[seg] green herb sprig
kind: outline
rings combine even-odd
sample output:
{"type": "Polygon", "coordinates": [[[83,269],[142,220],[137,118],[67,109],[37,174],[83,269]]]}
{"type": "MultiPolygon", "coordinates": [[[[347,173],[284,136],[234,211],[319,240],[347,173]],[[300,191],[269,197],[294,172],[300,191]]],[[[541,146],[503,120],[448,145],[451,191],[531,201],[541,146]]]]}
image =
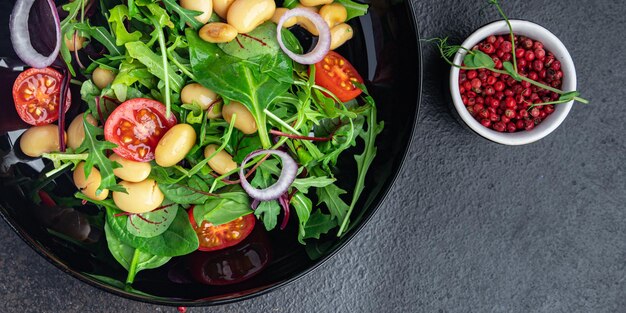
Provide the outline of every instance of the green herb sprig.
{"type": "Polygon", "coordinates": [[[504,75],[508,75],[517,81],[524,81],[543,89],[556,93],[560,95],[559,99],[555,101],[539,103],[531,105],[528,109],[538,106],[566,103],[572,101],[576,101],[584,104],[588,104],[589,100],[580,97],[580,91],[566,91],[560,90],[536,81],[522,75],[518,73],[515,51],[515,43],[513,29],[509,20],[499,4],[499,0],[488,0],[488,3],[494,5],[507,24],[511,38],[512,50],[512,63],[507,61],[502,63],[504,69],[496,69],[495,64],[491,57],[485,53],[479,50],[471,50],[459,45],[452,45],[448,43],[448,37],[442,38],[434,38],[426,41],[436,43],[442,58],[449,64],[460,69],[467,70],[487,69],[487,70],[504,75]],[[464,66],[456,64],[450,59],[461,50],[466,52],[463,61],[464,66]]]}

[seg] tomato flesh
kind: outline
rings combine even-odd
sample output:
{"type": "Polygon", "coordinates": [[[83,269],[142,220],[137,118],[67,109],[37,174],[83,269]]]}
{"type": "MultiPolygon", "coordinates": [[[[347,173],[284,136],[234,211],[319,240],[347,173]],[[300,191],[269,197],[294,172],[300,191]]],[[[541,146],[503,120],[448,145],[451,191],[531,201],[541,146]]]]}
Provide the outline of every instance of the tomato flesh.
{"type": "Polygon", "coordinates": [[[193,207],[188,213],[190,221],[199,239],[200,244],[198,250],[203,251],[214,251],[219,250],[236,245],[245,239],[253,230],[256,222],[256,219],[252,213],[238,218],[228,223],[216,226],[204,220],[199,227],[193,216],[193,207]]]}
{"type": "Polygon", "coordinates": [[[354,82],[363,83],[363,80],[354,67],[343,57],[334,51],[330,51],[321,61],[315,64],[315,83],[327,89],[335,95],[340,101],[345,102],[352,100],[362,93],[362,90],[354,85],[354,82]]]}
{"type": "Polygon", "coordinates": [[[124,102],[113,111],[105,123],[104,134],[105,132],[105,139],[118,145],[113,151],[117,154],[126,159],[142,162],[148,162],[154,159],[154,152],[159,141],[170,128],[177,124],[177,119],[172,113],[169,118],[165,117],[167,107],[159,102],[151,99],[141,98],[136,98],[124,102]]]}
{"type": "MultiPolygon", "coordinates": [[[[59,107],[60,93],[63,77],[59,72],[51,68],[38,69],[32,68],[21,73],[14,82],[12,92],[16,110],[21,119],[26,123],[37,126],[49,124],[55,121],[59,118],[59,107]]],[[[71,102],[71,93],[68,92],[66,98],[65,113],[69,109],[71,102]]]]}
{"type": "Polygon", "coordinates": [[[217,286],[222,286],[236,284],[250,279],[258,274],[267,267],[271,258],[270,244],[265,231],[264,227],[256,227],[248,237],[238,245],[222,250],[218,253],[210,253],[199,251],[194,252],[186,257],[189,272],[194,280],[201,284],[217,286]]]}

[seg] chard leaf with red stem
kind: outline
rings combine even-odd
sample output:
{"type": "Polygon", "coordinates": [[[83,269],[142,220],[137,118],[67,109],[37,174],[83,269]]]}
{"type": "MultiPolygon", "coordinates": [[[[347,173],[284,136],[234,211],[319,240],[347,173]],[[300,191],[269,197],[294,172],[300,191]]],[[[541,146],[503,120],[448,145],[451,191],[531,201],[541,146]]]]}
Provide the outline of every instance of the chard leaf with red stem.
{"type": "Polygon", "coordinates": [[[197,175],[193,175],[189,179],[179,182],[171,184],[163,183],[159,183],[159,188],[168,200],[180,204],[202,204],[209,200],[212,194],[209,191],[209,187],[207,183],[197,175]]]}
{"type": "Polygon", "coordinates": [[[129,214],[128,216],[127,231],[131,234],[140,237],[149,238],[157,236],[161,234],[167,230],[173,221],[179,209],[179,205],[177,204],[164,201],[160,208],[158,208],[150,212],[139,214],[129,214]]]}
{"type": "Polygon", "coordinates": [[[157,236],[146,238],[133,235],[128,232],[127,227],[128,220],[127,216],[116,216],[123,211],[110,207],[106,207],[106,223],[110,226],[112,231],[119,239],[123,243],[151,254],[170,257],[188,254],[198,249],[199,243],[198,238],[189,221],[187,213],[183,210],[178,209],[175,217],[170,225],[165,232],[157,236]]]}

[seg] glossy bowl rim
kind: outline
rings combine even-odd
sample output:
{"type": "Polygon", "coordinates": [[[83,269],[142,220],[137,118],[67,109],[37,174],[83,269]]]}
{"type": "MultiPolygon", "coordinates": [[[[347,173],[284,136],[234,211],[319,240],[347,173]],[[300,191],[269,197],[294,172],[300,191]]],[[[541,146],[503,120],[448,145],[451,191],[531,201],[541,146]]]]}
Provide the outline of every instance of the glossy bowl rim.
{"type": "Polygon", "coordinates": [[[423,60],[422,49],[419,34],[419,29],[416,17],[417,13],[415,6],[412,2],[407,0],[405,4],[409,10],[409,19],[415,33],[418,53],[417,57],[418,73],[418,89],[416,103],[415,115],[411,121],[411,130],[408,143],[402,153],[399,167],[392,176],[389,185],[384,189],[380,191],[381,197],[379,201],[371,207],[369,214],[365,214],[361,222],[350,231],[347,238],[336,246],[334,250],[314,262],[311,266],[291,277],[268,287],[242,296],[204,301],[177,301],[173,299],[160,300],[157,296],[149,297],[133,293],[121,291],[87,275],[71,269],[65,265],[30,237],[23,229],[15,227],[15,220],[5,213],[5,209],[0,205],[0,216],[13,231],[33,250],[58,269],[84,283],[105,292],[131,300],[157,305],[171,306],[204,307],[223,305],[248,300],[269,293],[298,280],[321,266],[338,253],[358,235],[380,208],[387,198],[400,174],[407,165],[407,159],[408,153],[414,144],[412,139],[417,131],[417,124],[422,100],[423,72],[422,64],[423,60]]]}
{"type": "MultiPolygon", "coordinates": [[[[574,101],[561,104],[555,106],[555,111],[540,124],[530,131],[522,131],[514,133],[501,133],[483,126],[469,114],[461,99],[458,83],[459,70],[456,66],[451,66],[449,81],[451,95],[455,109],[462,120],[472,131],[493,142],[506,145],[523,145],[535,142],[547,136],[559,127],[571,110],[574,101]]],[[[511,19],[510,21],[515,33],[530,37],[535,40],[541,40],[546,48],[555,54],[556,59],[562,63],[561,69],[564,74],[562,90],[572,91],[576,90],[577,84],[575,65],[568,50],[558,37],[541,25],[525,20],[511,19]]],[[[471,34],[461,45],[465,48],[470,49],[490,35],[508,33],[508,27],[505,20],[499,20],[481,27],[471,34]]],[[[452,63],[460,65],[466,53],[459,50],[452,63]]]]}

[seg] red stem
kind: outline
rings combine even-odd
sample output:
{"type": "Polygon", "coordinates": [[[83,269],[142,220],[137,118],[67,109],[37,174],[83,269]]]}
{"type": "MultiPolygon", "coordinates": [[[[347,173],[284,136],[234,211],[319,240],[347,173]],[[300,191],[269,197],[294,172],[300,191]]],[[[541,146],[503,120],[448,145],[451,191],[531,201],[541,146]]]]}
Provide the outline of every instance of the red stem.
{"type": "Polygon", "coordinates": [[[240,41],[238,37],[235,38],[237,42],[242,49],[245,49],[241,42],[240,41]]]}
{"type": "Polygon", "coordinates": [[[73,35],[73,39],[74,55],[77,62],[77,63],[81,69],[85,69],[85,67],[82,63],[80,59],[78,54],[77,43],[77,32],[75,31],[73,35]]]}
{"type": "Polygon", "coordinates": [[[240,34],[243,36],[254,40],[260,43],[264,46],[268,45],[265,42],[258,38],[251,36],[247,34],[240,34]]]}
{"type": "Polygon", "coordinates": [[[102,125],[104,125],[105,124],[104,117],[102,113],[101,106],[101,101],[102,97],[96,97],[96,100],[95,98],[97,113],[98,113],[101,124],[102,125]]]}

